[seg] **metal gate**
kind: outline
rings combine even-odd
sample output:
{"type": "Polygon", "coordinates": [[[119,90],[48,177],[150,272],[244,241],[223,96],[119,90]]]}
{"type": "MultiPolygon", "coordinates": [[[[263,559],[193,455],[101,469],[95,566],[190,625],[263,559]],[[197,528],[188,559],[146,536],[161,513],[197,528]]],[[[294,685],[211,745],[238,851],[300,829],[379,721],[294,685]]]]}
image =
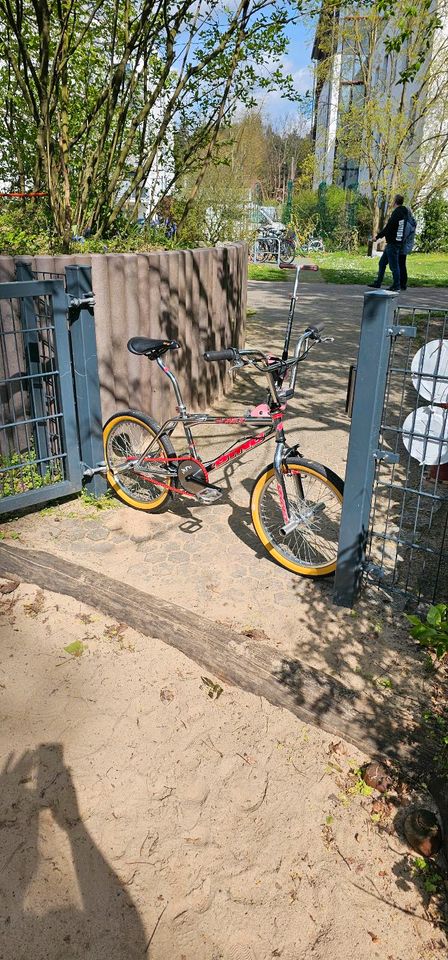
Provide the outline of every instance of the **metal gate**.
{"type": "Polygon", "coordinates": [[[9,512],[68,495],[81,490],[82,468],[80,459],[67,318],[68,304],[63,282],[58,280],[0,283],[0,513],[9,512]]]}
{"type": "Polygon", "coordinates": [[[383,291],[366,294],[365,299],[354,395],[345,492],[335,585],[335,601],[350,606],[365,579],[403,596],[433,602],[446,599],[448,587],[448,308],[422,304],[412,307],[397,306],[396,297],[383,291]]]}

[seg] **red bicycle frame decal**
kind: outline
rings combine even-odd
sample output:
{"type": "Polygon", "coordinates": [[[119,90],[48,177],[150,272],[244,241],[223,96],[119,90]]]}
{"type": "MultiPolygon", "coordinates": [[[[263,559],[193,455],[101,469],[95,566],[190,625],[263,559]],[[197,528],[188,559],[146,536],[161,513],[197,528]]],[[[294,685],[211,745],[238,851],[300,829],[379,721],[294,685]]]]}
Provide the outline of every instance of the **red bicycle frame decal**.
{"type": "Polygon", "coordinates": [[[267,431],[258,437],[250,438],[232,449],[226,453],[219,455],[215,460],[208,464],[208,470],[210,471],[218,468],[236,457],[242,453],[251,449],[259,445],[271,435],[271,431],[267,431]]]}
{"type": "MultiPolygon", "coordinates": [[[[147,457],[139,458],[128,457],[127,461],[139,461],[145,464],[161,464],[180,463],[184,461],[191,461],[196,462],[199,468],[206,473],[208,480],[208,473],[223,466],[231,460],[245,452],[256,447],[273,435],[270,428],[257,437],[250,438],[238,444],[225,453],[219,455],[213,460],[205,464],[196,458],[188,456],[170,457],[147,457]]],[[[169,488],[172,492],[195,499],[195,495],[185,490],[172,486],[169,481],[165,482],[158,478],[150,477],[144,472],[135,470],[136,475],[158,486],[169,488]]],[[[214,423],[244,424],[248,421],[244,418],[226,418],[214,419],[214,423]]]]}

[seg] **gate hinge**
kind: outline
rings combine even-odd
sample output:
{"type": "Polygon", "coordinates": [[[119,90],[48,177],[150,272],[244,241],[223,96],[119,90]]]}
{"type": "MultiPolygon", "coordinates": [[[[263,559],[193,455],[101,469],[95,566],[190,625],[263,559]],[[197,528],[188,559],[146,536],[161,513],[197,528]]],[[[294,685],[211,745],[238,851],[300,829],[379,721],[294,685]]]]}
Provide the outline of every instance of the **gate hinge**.
{"type": "Polygon", "coordinates": [[[82,297],[77,298],[67,294],[69,316],[72,315],[83,309],[92,309],[95,305],[95,298],[92,292],[91,292],[82,297]]]}
{"type": "Polygon", "coordinates": [[[388,328],[388,336],[394,337],[401,336],[407,338],[415,338],[417,334],[417,326],[404,326],[396,324],[388,328]]]}
{"type": "Polygon", "coordinates": [[[390,451],[380,450],[376,450],[373,454],[374,459],[388,463],[394,464],[395,463],[399,463],[399,455],[390,451]]]}
{"type": "Polygon", "coordinates": [[[83,463],[82,466],[83,470],[83,474],[82,474],[84,478],[90,478],[98,474],[107,475],[107,466],[105,462],[99,462],[95,467],[91,467],[83,463]]]}

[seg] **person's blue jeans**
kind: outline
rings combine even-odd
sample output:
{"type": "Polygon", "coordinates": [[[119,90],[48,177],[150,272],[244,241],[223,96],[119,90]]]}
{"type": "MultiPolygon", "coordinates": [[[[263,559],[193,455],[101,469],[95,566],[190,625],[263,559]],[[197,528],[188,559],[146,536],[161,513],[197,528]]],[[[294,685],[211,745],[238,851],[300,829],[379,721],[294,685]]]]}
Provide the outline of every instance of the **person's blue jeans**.
{"type": "Polygon", "coordinates": [[[393,285],[399,289],[400,289],[400,275],[399,260],[400,248],[398,245],[391,243],[387,243],[384,251],[380,259],[378,267],[378,274],[377,281],[379,286],[383,282],[385,271],[388,264],[393,276],[393,285]]]}

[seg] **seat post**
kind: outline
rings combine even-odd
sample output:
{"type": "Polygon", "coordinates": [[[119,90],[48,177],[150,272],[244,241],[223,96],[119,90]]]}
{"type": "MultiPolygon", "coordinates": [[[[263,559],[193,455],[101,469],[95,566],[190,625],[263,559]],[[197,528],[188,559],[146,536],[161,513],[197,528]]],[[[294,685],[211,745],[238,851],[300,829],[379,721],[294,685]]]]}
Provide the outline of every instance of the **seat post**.
{"type": "Polygon", "coordinates": [[[157,364],[165,375],[169,378],[174,390],[180,413],[183,419],[187,413],[186,406],[185,406],[177,379],[170,369],[165,365],[160,357],[156,357],[157,364]]]}
{"type": "Polygon", "coordinates": [[[178,408],[181,419],[184,423],[183,425],[191,456],[195,458],[198,456],[193,436],[189,427],[185,421],[188,419],[188,414],[186,406],[185,406],[177,379],[170,369],[164,364],[159,356],[156,360],[158,365],[163,372],[169,379],[173,387],[178,404],[178,408]]]}

